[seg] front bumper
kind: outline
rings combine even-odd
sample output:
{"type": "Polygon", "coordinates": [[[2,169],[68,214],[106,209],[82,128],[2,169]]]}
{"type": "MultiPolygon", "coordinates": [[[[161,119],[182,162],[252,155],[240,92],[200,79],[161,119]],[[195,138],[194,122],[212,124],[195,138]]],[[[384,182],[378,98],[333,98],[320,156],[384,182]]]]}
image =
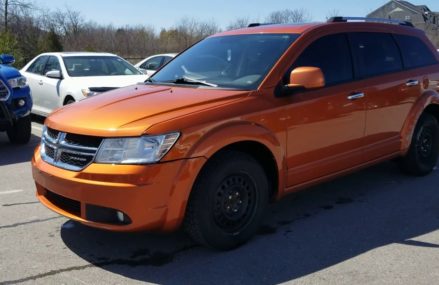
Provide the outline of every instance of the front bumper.
{"type": "Polygon", "coordinates": [[[198,158],[161,163],[150,165],[128,165],[92,164],[80,172],[66,170],[50,165],[42,160],[37,147],[32,162],[32,170],[37,190],[37,196],[41,203],[57,213],[90,226],[115,231],[134,231],[147,230],[172,231],[179,227],[184,217],[185,209],[195,178],[205,162],[205,158],[198,158]],[[125,220],[117,220],[117,212],[124,214],[125,220]]]}

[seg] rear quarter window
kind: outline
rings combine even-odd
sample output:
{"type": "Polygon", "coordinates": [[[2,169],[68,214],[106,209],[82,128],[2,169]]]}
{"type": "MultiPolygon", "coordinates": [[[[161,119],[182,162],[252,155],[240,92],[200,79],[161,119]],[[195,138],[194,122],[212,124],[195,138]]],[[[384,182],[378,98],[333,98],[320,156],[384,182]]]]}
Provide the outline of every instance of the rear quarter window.
{"type": "Polygon", "coordinates": [[[403,69],[403,66],[399,49],[394,39],[391,34],[366,32],[362,32],[358,33],[351,33],[350,37],[358,74],[360,78],[365,78],[388,73],[400,71],[403,69]]]}
{"type": "Polygon", "coordinates": [[[422,40],[418,38],[413,36],[401,35],[394,35],[397,42],[400,47],[403,59],[404,65],[407,69],[414,68],[437,64],[437,60],[435,56],[430,49],[422,40]]]}

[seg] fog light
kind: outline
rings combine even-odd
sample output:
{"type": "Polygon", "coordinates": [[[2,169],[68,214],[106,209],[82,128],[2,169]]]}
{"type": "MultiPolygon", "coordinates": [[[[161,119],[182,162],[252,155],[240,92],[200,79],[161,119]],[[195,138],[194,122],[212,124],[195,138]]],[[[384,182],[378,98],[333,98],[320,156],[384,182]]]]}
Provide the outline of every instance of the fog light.
{"type": "Polygon", "coordinates": [[[26,102],[24,99],[19,99],[21,100],[18,100],[17,104],[20,108],[21,107],[25,106],[26,102]]]}
{"type": "Polygon", "coordinates": [[[125,218],[123,213],[119,211],[117,211],[116,215],[119,222],[123,223],[125,218]]]}

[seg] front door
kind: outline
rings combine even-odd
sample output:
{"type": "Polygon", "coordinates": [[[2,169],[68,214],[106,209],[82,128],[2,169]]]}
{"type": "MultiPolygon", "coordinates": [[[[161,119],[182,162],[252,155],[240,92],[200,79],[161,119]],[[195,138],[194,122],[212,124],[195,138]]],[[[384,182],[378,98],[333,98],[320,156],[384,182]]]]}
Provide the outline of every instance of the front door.
{"type": "Polygon", "coordinates": [[[54,56],[50,56],[46,64],[43,75],[40,82],[41,86],[41,91],[44,95],[42,97],[42,101],[41,103],[43,108],[44,108],[49,112],[61,106],[60,97],[60,89],[61,79],[55,78],[50,78],[45,75],[47,72],[57,70],[61,72],[60,64],[58,58],[54,56]]]}
{"type": "Polygon", "coordinates": [[[335,34],[320,38],[307,47],[292,66],[290,71],[297,67],[307,66],[320,67],[325,77],[326,87],[316,90],[300,91],[285,99],[287,104],[287,160],[288,174],[287,181],[288,187],[298,186],[306,182],[321,178],[359,164],[363,162],[364,133],[365,129],[365,112],[366,102],[362,93],[355,89],[352,58],[346,34],[335,34]]]}

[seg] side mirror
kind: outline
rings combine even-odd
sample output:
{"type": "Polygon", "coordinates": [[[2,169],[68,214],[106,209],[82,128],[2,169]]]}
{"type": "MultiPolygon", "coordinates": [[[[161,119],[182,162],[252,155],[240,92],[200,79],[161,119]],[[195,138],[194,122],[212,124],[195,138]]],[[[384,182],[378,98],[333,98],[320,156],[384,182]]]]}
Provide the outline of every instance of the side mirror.
{"type": "Polygon", "coordinates": [[[290,76],[289,82],[286,87],[291,88],[297,88],[312,89],[321,88],[325,86],[325,79],[323,73],[321,69],[316,67],[298,67],[291,71],[290,76]]]}
{"type": "Polygon", "coordinates": [[[55,79],[62,79],[62,76],[60,71],[58,70],[52,70],[48,72],[44,75],[47,77],[55,79]]]}
{"type": "Polygon", "coordinates": [[[15,58],[11,55],[5,54],[1,54],[0,57],[0,62],[1,64],[10,65],[14,63],[15,62],[15,58]]]}

